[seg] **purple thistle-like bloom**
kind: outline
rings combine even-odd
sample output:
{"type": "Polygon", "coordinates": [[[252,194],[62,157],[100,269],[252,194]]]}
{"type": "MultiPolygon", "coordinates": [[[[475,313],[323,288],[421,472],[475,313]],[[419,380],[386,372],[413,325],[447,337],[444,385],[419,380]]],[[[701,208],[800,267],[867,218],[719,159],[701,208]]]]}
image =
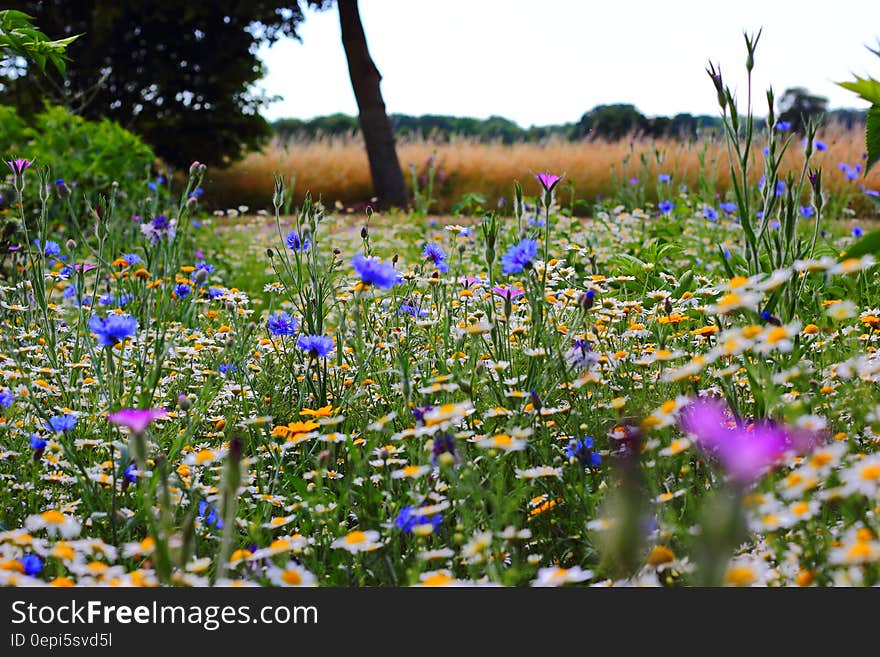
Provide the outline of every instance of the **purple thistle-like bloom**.
{"type": "Polygon", "coordinates": [[[334,343],[333,339],[327,336],[319,335],[301,335],[297,341],[297,346],[302,350],[307,353],[313,358],[326,358],[334,350],[334,343]]]}
{"type": "Polygon", "coordinates": [[[398,273],[393,266],[382,262],[378,259],[373,257],[366,257],[359,252],[351,261],[352,266],[364,285],[374,285],[380,288],[389,289],[398,283],[401,279],[398,273]]]}
{"type": "Polygon", "coordinates": [[[530,267],[537,254],[538,248],[538,242],[530,239],[523,239],[517,244],[511,246],[505,254],[501,256],[502,272],[505,274],[514,274],[522,272],[525,268],[530,267]]]}
{"type": "Polygon", "coordinates": [[[562,177],[551,173],[539,173],[535,175],[535,177],[541,185],[545,191],[550,192],[555,188],[562,179],[562,177]]]}
{"type": "Polygon", "coordinates": [[[142,434],[153,420],[167,416],[167,411],[164,409],[121,409],[107,416],[108,421],[119,426],[123,426],[129,428],[134,434],[142,434]]]}
{"type": "Polygon", "coordinates": [[[7,164],[15,175],[22,175],[26,169],[27,169],[32,165],[32,161],[22,158],[18,158],[13,160],[7,161],[7,164]]]}
{"type": "Polygon", "coordinates": [[[296,231],[291,231],[286,235],[285,242],[288,249],[294,251],[299,251],[304,252],[308,250],[310,245],[310,242],[308,238],[303,239],[296,231]]]}
{"type": "Polygon", "coordinates": [[[447,257],[445,252],[440,245],[432,243],[427,243],[424,247],[422,255],[427,259],[431,259],[439,271],[445,273],[449,271],[449,267],[445,261],[447,257]]]}
{"type": "Polygon", "coordinates": [[[278,311],[268,318],[267,325],[269,332],[274,335],[294,335],[297,329],[297,325],[296,321],[289,313],[282,311],[278,311]]]}
{"type": "Polygon", "coordinates": [[[93,316],[89,322],[89,327],[92,333],[96,334],[99,346],[111,347],[134,335],[138,329],[138,323],[136,318],[130,315],[112,313],[105,318],[101,318],[97,316],[93,316]]]}

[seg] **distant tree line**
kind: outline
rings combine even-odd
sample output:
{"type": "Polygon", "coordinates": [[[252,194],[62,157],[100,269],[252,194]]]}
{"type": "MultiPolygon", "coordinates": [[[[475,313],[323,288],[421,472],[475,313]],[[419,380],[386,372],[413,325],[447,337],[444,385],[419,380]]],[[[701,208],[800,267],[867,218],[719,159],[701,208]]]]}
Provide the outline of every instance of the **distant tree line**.
{"type": "MultiPolygon", "coordinates": [[[[715,116],[680,113],[673,116],[646,117],[632,104],[610,104],[598,106],[586,112],[577,122],[524,128],[504,117],[494,116],[484,119],[430,114],[419,116],[392,113],[389,117],[396,137],[423,137],[443,141],[458,136],[473,138],[482,141],[499,141],[506,144],[519,142],[538,141],[552,137],[570,141],[589,139],[617,140],[630,135],[658,138],[665,137],[688,140],[720,129],[720,119],[715,116]]],[[[849,109],[827,111],[825,98],[810,95],[800,88],[784,97],[788,101],[779,120],[787,120],[795,132],[802,132],[805,117],[824,115],[825,125],[840,123],[849,129],[865,126],[865,111],[849,109]]],[[[282,139],[356,134],[359,130],[357,117],[338,113],[306,120],[290,118],[279,119],[272,123],[275,134],[282,139]]]]}

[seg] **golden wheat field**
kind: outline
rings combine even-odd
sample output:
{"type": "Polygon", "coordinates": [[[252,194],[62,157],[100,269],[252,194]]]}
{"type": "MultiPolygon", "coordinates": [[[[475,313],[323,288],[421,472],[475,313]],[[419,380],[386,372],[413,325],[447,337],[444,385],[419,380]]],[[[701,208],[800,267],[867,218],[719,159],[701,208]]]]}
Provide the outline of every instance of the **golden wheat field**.
{"type": "MultiPolygon", "coordinates": [[[[470,138],[454,138],[444,143],[422,138],[398,141],[398,155],[409,184],[411,165],[423,174],[428,160],[434,153],[438,174],[433,195],[437,203],[430,209],[446,213],[466,193],[481,192],[492,209],[499,198],[510,198],[513,180],[531,181],[531,172],[547,170],[564,172],[566,180],[573,185],[576,197],[591,201],[618,188],[620,181],[636,177],[647,183],[647,194],[651,198],[657,173],[671,174],[674,183],[697,187],[702,179],[723,195],[729,184],[729,168],[726,149],[721,137],[685,142],[668,139],[646,139],[636,137],[615,142],[554,140],[506,145],[498,142],[483,143],[470,138]]],[[[340,202],[350,206],[368,202],[372,194],[366,151],[359,135],[302,140],[276,141],[228,169],[213,171],[208,178],[212,200],[220,207],[235,207],[242,203],[259,209],[271,205],[273,173],[295,176],[295,199],[300,200],[307,191],[329,203],[340,202]]],[[[860,185],[875,189],[880,187],[880,168],[867,177],[848,181],[837,165],[842,162],[853,166],[863,161],[864,131],[832,126],[817,136],[828,149],[814,154],[814,163],[822,168],[825,187],[831,194],[859,196],[860,185]]],[[[784,170],[799,170],[803,160],[803,147],[795,136],[786,153],[784,170]]],[[[761,176],[761,140],[754,146],[754,178],[761,176]]],[[[860,204],[855,198],[854,207],[868,212],[869,203],[860,204]]],[[[562,193],[564,203],[572,192],[562,193]]]]}

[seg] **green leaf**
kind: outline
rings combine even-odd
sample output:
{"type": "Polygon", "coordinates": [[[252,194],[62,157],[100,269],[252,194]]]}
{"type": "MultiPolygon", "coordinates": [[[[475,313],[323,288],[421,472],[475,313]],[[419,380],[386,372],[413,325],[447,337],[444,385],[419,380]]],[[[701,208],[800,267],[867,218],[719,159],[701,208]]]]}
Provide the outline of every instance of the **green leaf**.
{"type": "Polygon", "coordinates": [[[874,254],[880,252],[880,228],[867,234],[857,241],[842,255],[840,260],[852,258],[859,258],[867,254],[874,254]]]}
{"type": "Polygon", "coordinates": [[[867,160],[865,168],[865,175],[880,158],[880,102],[869,109],[867,113],[866,132],[866,140],[867,160]]]}
{"type": "Polygon", "coordinates": [[[854,81],[837,83],[838,85],[855,93],[874,105],[880,105],[880,82],[870,78],[862,78],[856,75],[854,81]]]}

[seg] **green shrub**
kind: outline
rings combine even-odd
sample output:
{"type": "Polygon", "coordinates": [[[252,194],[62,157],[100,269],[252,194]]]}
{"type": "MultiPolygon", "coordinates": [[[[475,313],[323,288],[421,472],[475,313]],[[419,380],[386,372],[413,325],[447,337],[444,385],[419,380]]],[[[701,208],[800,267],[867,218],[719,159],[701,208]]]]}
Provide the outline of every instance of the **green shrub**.
{"type": "Polygon", "coordinates": [[[32,125],[27,125],[10,106],[0,106],[0,152],[5,158],[20,157],[33,160],[36,165],[49,167],[54,178],[62,179],[70,185],[74,183],[81,189],[88,189],[90,193],[105,192],[115,180],[124,191],[141,185],[148,176],[155,157],[152,150],[137,136],[112,121],[104,119],[99,122],[88,121],[59,106],[50,106],[36,116],[32,125]]]}

